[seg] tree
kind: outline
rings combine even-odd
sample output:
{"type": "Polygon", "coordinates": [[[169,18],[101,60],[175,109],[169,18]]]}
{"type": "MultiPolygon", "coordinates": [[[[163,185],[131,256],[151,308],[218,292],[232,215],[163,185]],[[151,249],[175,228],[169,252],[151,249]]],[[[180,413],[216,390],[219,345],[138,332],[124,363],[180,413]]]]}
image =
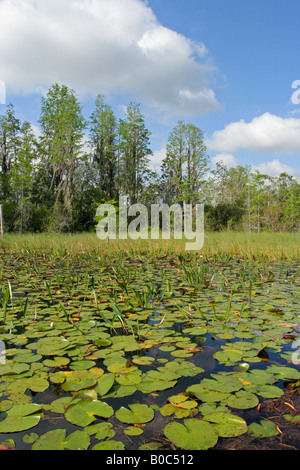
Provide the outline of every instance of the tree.
{"type": "Polygon", "coordinates": [[[68,230],[72,221],[72,206],[74,194],[74,178],[77,162],[82,154],[83,138],[84,130],[86,125],[82,114],[82,110],[73,90],[64,85],[54,84],[47,93],[46,97],[42,99],[42,106],[40,120],[42,131],[41,143],[42,157],[44,164],[49,167],[51,174],[51,189],[55,195],[55,201],[53,209],[54,223],[56,229],[63,230],[68,230]]]}
{"type": "Polygon", "coordinates": [[[95,109],[91,116],[90,125],[90,143],[94,162],[98,168],[99,174],[99,189],[107,199],[112,199],[117,197],[117,190],[115,181],[117,169],[117,123],[116,118],[110,106],[105,103],[105,96],[100,94],[97,97],[95,105],[95,109]]]}
{"type": "Polygon", "coordinates": [[[186,175],[184,178],[184,189],[183,193],[185,201],[193,205],[194,206],[199,200],[203,201],[203,195],[199,193],[204,183],[204,176],[208,169],[208,164],[207,149],[204,143],[204,138],[203,133],[199,128],[192,124],[186,124],[186,142],[187,148],[186,171],[186,175]]]}
{"type": "Polygon", "coordinates": [[[192,124],[187,124],[183,121],[179,121],[169,135],[166,151],[166,155],[162,165],[162,170],[166,188],[165,198],[168,203],[178,202],[182,204],[184,202],[194,204],[201,199],[200,193],[200,189],[204,181],[204,176],[208,168],[208,158],[206,152],[206,148],[203,139],[203,134],[201,130],[192,124]]]}
{"type": "Polygon", "coordinates": [[[299,230],[300,218],[300,184],[295,177],[290,176],[285,173],[283,173],[279,176],[277,185],[278,189],[277,195],[278,199],[278,204],[280,208],[281,214],[280,219],[281,225],[284,230],[294,231],[295,230],[299,230]]]}
{"type": "Polygon", "coordinates": [[[251,173],[249,185],[249,208],[248,206],[249,215],[250,231],[253,231],[253,229],[258,232],[262,231],[264,220],[264,209],[266,205],[267,201],[267,192],[266,190],[268,177],[257,170],[255,172],[251,173]]]}
{"type": "Polygon", "coordinates": [[[145,125],[144,117],[140,110],[140,105],[133,102],[131,102],[127,109],[125,120],[120,120],[119,125],[119,145],[118,168],[118,174],[117,179],[118,181],[119,193],[129,195],[129,203],[134,204],[138,201],[143,185],[144,179],[148,172],[149,157],[151,153],[150,146],[150,134],[145,125]]]}
{"type": "Polygon", "coordinates": [[[34,182],[34,160],[36,156],[35,141],[35,137],[30,123],[25,121],[21,128],[21,133],[19,143],[19,147],[16,159],[11,172],[11,185],[13,192],[12,200],[15,202],[15,212],[16,218],[15,225],[21,233],[29,228],[29,224],[31,211],[31,204],[32,190],[34,182]]]}
{"type": "Polygon", "coordinates": [[[14,108],[12,104],[9,104],[4,115],[0,116],[0,166],[1,170],[0,189],[0,199],[7,203],[11,192],[10,181],[11,173],[17,154],[19,142],[20,120],[16,118],[14,108]]]}

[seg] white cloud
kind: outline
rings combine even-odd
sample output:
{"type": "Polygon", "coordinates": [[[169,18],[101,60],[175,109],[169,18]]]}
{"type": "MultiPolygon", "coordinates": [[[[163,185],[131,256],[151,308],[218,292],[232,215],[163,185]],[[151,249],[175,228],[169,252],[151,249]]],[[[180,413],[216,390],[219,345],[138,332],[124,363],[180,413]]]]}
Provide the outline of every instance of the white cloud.
{"type": "Polygon", "coordinates": [[[222,130],[214,132],[211,139],[207,143],[208,149],[222,152],[235,152],[239,149],[248,149],[265,153],[295,153],[300,152],[300,119],[294,118],[282,118],[268,113],[266,113],[258,117],[254,118],[251,122],[247,123],[243,120],[229,124],[222,130]]]}
{"type": "Polygon", "coordinates": [[[235,167],[239,164],[237,160],[232,154],[225,153],[221,153],[211,158],[212,163],[215,165],[220,162],[221,162],[227,167],[235,167]]]}
{"type": "Polygon", "coordinates": [[[252,170],[257,170],[264,174],[265,174],[276,177],[281,175],[279,174],[285,173],[291,176],[296,176],[294,177],[300,176],[300,172],[289,166],[283,163],[278,159],[274,159],[274,160],[266,162],[264,162],[258,165],[252,165],[252,170]]]}
{"type": "Polygon", "coordinates": [[[216,70],[206,58],[208,54],[205,46],[161,25],[148,5],[140,0],[0,0],[1,27],[0,32],[0,49],[1,77],[11,92],[27,93],[44,90],[54,82],[64,83],[74,88],[80,93],[131,93],[139,99],[147,100],[162,109],[188,114],[199,113],[214,109],[218,109],[219,105],[213,91],[210,87],[210,79],[216,70]]]}
{"type": "Polygon", "coordinates": [[[164,148],[153,152],[153,153],[150,158],[150,163],[149,165],[151,170],[156,171],[160,171],[163,159],[166,157],[166,148],[164,148]]]}

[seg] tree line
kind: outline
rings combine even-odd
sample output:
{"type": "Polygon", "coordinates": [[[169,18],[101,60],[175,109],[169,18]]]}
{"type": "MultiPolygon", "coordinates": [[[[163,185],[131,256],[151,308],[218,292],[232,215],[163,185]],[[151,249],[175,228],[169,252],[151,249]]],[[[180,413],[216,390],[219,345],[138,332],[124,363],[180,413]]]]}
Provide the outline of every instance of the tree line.
{"type": "Polygon", "coordinates": [[[140,105],[134,102],[129,103],[124,119],[117,119],[105,96],[99,94],[95,102],[94,109],[88,120],[83,117],[82,107],[73,89],[55,83],[41,100],[41,109],[39,121],[41,131],[37,138],[30,122],[22,122],[17,118],[13,104],[8,105],[4,114],[0,115],[0,202],[4,209],[6,231],[25,232],[66,231],[73,232],[94,230],[96,225],[95,214],[99,204],[109,202],[118,206],[119,195],[129,195],[129,205],[139,202],[148,206],[155,203],[205,204],[205,218],[206,230],[275,231],[296,231],[300,229],[300,183],[298,179],[285,173],[277,177],[268,176],[247,166],[228,168],[221,162],[211,170],[203,133],[196,125],[180,120],[169,134],[165,157],[159,172],[151,170],[150,163],[151,154],[150,137],[140,105]]]}

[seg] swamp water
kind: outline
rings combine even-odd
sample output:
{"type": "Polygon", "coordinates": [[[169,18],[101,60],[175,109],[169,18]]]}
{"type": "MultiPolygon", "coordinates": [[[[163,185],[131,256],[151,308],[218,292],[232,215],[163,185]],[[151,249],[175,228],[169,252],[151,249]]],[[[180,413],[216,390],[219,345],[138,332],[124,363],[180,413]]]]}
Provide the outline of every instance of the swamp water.
{"type": "Polygon", "coordinates": [[[7,254],[2,257],[0,288],[0,339],[5,346],[5,359],[0,367],[0,444],[17,449],[69,449],[120,450],[155,449],[165,450],[186,449],[190,450],[228,448],[237,448],[240,441],[262,448],[272,442],[272,448],[300,448],[299,437],[294,438],[294,430],[299,429],[300,411],[292,398],[297,396],[300,380],[299,354],[300,310],[300,263],[267,263],[217,257],[210,260],[189,256],[150,258],[145,255],[136,261],[123,253],[103,260],[96,255],[75,257],[30,254],[20,257],[7,254]],[[281,400],[286,404],[279,421],[263,411],[270,400],[281,400]]]}

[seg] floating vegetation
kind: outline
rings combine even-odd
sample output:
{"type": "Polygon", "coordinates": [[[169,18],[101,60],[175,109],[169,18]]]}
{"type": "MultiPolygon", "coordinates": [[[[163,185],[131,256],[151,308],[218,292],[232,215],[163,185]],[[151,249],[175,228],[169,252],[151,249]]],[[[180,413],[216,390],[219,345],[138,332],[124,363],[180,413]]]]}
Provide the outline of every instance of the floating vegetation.
{"type": "MultiPolygon", "coordinates": [[[[224,441],[244,437],[263,439],[282,439],[282,432],[272,417],[263,414],[263,404],[270,400],[281,399],[289,389],[298,390],[300,382],[299,362],[294,360],[300,329],[300,263],[295,261],[257,261],[219,255],[209,258],[197,255],[169,253],[161,254],[140,253],[138,257],[121,251],[116,251],[102,257],[98,254],[43,253],[32,250],[19,256],[7,251],[2,255],[0,269],[0,341],[5,345],[0,362],[0,443],[14,442],[15,449],[90,449],[97,450],[172,449],[177,448],[190,450],[219,448],[224,441]]],[[[284,419],[286,424],[297,426],[300,410],[291,404],[284,419]]]]}

